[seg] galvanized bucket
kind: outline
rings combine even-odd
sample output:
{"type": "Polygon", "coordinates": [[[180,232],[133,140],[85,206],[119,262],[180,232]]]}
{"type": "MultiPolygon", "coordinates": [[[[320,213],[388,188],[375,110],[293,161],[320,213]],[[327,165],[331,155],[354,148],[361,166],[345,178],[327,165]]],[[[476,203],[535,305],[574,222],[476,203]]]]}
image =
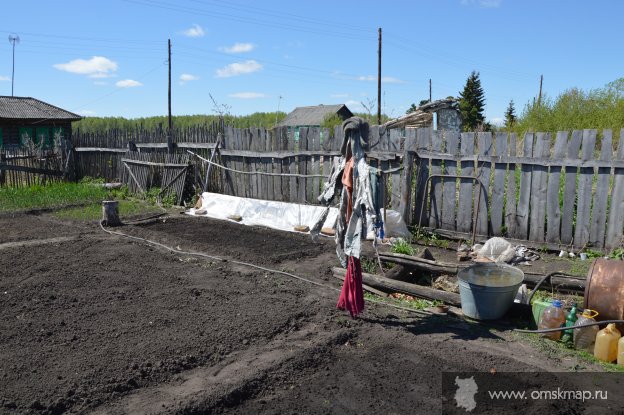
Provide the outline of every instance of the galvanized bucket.
{"type": "Polygon", "coordinates": [[[524,273],[518,268],[504,264],[488,263],[479,263],[459,271],[458,276],[461,303],[463,314],[467,317],[479,320],[492,320],[501,318],[509,309],[524,278],[524,273]]]}

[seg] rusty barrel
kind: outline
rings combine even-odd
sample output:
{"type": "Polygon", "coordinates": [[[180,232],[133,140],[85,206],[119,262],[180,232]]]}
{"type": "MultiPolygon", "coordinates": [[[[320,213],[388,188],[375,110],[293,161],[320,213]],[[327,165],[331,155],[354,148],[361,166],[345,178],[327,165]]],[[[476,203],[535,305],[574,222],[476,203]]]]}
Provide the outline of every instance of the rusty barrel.
{"type": "Polygon", "coordinates": [[[597,311],[599,315],[596,320],[601,320],[624,319],[624,261],[603,259],[599,258],[594,261],[589,270],[586,281],[584,300],[584,308],[588,308],[597,311]]]}

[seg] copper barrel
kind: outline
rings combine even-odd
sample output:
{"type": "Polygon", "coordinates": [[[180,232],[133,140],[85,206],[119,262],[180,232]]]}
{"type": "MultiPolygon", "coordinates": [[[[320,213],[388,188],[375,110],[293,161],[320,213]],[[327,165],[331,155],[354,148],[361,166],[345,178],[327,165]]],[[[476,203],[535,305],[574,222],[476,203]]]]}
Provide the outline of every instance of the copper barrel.
{"type": "Polygon", "coordinates": [[[584,300],[584,308],[588,308],[599,312],[598,320],[624,319],[624,261],[614,260],[609,260],[600,258],[595,260],[589,270],[586,281],[584,300]]]}

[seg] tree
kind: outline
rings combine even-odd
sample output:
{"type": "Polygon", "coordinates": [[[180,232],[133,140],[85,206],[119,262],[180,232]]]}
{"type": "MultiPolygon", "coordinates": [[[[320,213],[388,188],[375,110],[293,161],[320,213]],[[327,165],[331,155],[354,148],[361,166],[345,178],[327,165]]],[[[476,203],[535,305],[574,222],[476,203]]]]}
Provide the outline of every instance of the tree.
{"type": "Polygon", "coordinates": [[[510,102],[508,107],[505,113],[505,127],[508,129],[513,129],[515,123],[517,118],[514,105],[513,98],[510,102]]]}
{"type": "Polygon", "coordinates": [[[459,101],[459,108],[461,113],[463,126],[465,131],[477,130],[483,127],[484,121],[484,117],[483,113],[485,100],[484,94],[478,72],[472,71],[466,82],[464,89],[460,94],[459,101]]]}
{"type": "Polygon", "coordinates": [[[423,100],[420,100],[418,106],[414,103],[411,104],[411,105],[406,112],[406,114],[409,114],[417,110],[419,107],[429,103],[429,100],[427,99],[423,100]]]}

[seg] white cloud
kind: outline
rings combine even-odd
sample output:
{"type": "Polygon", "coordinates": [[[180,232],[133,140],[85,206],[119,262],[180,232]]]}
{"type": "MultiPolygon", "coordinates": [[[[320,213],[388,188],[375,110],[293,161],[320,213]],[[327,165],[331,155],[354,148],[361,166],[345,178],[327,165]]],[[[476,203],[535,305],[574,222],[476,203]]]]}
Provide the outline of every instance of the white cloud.
{"type": "Polygon", "coordinates": [[[199,77],[191,74],[189,74],[184,73],[180,75],[179,81],[180,85],[184,85],[186,82],[199,80],[199,77]]]}
{"type": "MultiPolygon", "coordinates": [[[[394,77],[382,77],[381,79],[382,83],[390,83],[399,84],[404,83],[406,82],[402,80],[394,77]]],[[[358,76],[356,79],[360,81],[364,81],[368,82],[373,81],[377,81],[377,76],[372,75],[369,75],[365,76],[358,76]]]]}
{"type": "Polygon", "coordinates": [[[121,88],[125,88],[138,87],[143,85],[143,84],[137,81],[131,79],[127,79],[125,80],[121,80],[115,83],[116,86],[121,88]]]}
{"type": "Polygon", "coordinates": [[[252,92],[241,92],[237,93],[229,94],[228,96],[232,98],[247,99],[252,99],[265,98],[266,94],[262,93],[252,92]]]}
{"type": "Polygon", "coordinates": [[[230,54],[244,53],[249,52],[255,49],[255,45],[251,43],[235,43],[234,45],[229,47],[225,46],[219,48],[220,51],[230,54]]]}
{"type": "Polygon", "coordinates": [[[505,122],[505,119],[501,117],[494,117],[496,118],[489,119],[490,123],[493,125],[500,127],[500,126],[504,126],[505,122]]]}
{"type": "Polygon", "coordinates": [[[463,6],[471,6],[476,5],[482,8],[497,8],[501,6],[502,2],[502,0],[461,0],[460,3],[463,6]]]}
{"type": "Polygon", "coordinates": [[[196,24],[194,24],[189,28],[183,31],[182,30],[182,34],[188,37],[202,37],[206,34],[205,33],[203,29],[200,25],[196,24]]]}
{"type": "Polygon", "coordinates": [[[216,77],[221,78],[231,77],[256,72],[262,69],[263,67],[262,65],[254,60],[248,60],[244,62],[230,64],[222,68],[216,70],[216,77]]]}
{"type": "Polygon", "coordinates": [[[343,93],[338,93],[334,94],[330,94],[330,97],[333,98],[348,98],[349,96],[349,94],[343,93]]]}
{"type": "Polygon", "coordinates": [[[6,76],[0,76],[0,81],[10,81],[11,79],[10,77],[6,76]]]}
{"type": "Polygon", "coordinates": [[[93,56],[92,58],[87,60],[83,59],[76,59],[66,63],[54,64],[53,67],[57,69],[71,73],[83,75],[93,78],[104,78],[112,76],[115,71],[117,71],[118,67],[117,63],[101,56],[93,56]]]}
{"type": "Polygon", "coordinates": [[[78,112],[80,115],[87,116],[92,116],[96,115],[96,112],[92,110],[84,109],[78,112]]]}

